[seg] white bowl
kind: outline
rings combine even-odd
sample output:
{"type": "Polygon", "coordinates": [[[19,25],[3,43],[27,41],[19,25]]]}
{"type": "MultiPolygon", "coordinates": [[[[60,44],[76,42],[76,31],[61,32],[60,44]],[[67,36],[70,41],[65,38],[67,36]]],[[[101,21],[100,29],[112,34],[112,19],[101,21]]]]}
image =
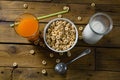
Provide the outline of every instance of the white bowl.
{"type": "Polygon", "coordinates": [[[49,22],[45,27],[44,30],[44,34],[43,35],[44,41],[47,47],[51,50],[57,52],[66,52],[72,49],[76,44],[78,40],[78,31],[74,23],[68,19],[64,18],[56,18],[50,21],[49,22]],[[46,32],[48,28],[49,26],[50,28],[51,23],[55,21],[58,21],[56,20],[61,20],[69,22],[75,29],[76,34],[76,38],[73,45],[69,48],[65,50],[61,51],[58,51],[54,49],[49,46],[46,40],[46,32]]]}

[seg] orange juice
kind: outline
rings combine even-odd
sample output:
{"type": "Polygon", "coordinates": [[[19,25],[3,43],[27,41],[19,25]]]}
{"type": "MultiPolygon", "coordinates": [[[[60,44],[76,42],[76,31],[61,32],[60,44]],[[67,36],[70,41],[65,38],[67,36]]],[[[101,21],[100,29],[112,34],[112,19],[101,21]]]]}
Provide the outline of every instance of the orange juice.
{"type": "Polygon", "coordinates": [[[37,17],[32,16],[34,15],[28,14],[24,14],[22,15],[18,18],[16,23],[18,23],[14,28],[17,33],[18,34],[23,37],[27,38],[28,40],[33,41],[37,40],[39,37],[39,28],[38,24],[39,26],[38,21],[36,18],[37,17]]]}

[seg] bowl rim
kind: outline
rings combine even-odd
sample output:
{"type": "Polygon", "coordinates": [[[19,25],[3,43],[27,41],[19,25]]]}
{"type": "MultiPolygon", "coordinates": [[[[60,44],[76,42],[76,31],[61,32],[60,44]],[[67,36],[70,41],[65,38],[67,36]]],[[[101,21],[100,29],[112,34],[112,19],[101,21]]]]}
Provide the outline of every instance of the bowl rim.
{"type": "Polygon", "coordinates": [[[47,47],[51,50],[55,52],[62,52],[60,53],[65,52],[66,52],[72,49],[76,44],[78,40],[78,32],[77,28],[73,22],[66,18],[56,18],[51,20],[47,23],[47,24],[44,29],[44,31],[43,35],[44,41],[47,47]],[[76,38],[73,45],[69,48],[65,50],[61,51],[58,51],[54,49],[49,46],[46,40],[46,32],[49,26],[52,22],[57,21],[58,20],[63,20],[69,22],[71,24],[73,25],[71,26],[74,26],[76,33],[76,38]]]}

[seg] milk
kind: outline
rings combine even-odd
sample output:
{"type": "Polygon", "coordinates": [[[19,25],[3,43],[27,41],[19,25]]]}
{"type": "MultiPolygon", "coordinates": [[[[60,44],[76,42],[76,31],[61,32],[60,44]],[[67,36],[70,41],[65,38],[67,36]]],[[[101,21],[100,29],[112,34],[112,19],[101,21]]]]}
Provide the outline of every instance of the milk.
{"type": "Polygon", "coordinates": [[[90,25],[88,23],[87,26],[85,28],[82,34],[83,38],[84,41],[89,44],[94,44],[99,41],[104,36],[98,33],[104,33],[105,32],[105,26],[100,21],[93,21],[91,26],[94,31],[91,30],[90,25]],[[95,32],[97,32],[96,34],[95,32]],[[94,31],[96,31],[94,32],[94,31]]]}

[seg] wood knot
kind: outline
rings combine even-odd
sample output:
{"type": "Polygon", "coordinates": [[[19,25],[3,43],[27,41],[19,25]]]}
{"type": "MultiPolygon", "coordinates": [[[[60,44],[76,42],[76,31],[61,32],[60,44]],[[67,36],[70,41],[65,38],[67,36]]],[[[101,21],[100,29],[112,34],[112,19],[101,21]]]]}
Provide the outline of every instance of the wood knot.
{"type": "Polygon", "coordinates": [[[13,54],[17,53],[16,52],[16,47],[14,46],[10,46],[8,49],[9,52],[13,54]]]}
{"type": "Polygon", "coordinates": [[[4,74],[4,71],[1,71],[1,74],[4,74]]]}

